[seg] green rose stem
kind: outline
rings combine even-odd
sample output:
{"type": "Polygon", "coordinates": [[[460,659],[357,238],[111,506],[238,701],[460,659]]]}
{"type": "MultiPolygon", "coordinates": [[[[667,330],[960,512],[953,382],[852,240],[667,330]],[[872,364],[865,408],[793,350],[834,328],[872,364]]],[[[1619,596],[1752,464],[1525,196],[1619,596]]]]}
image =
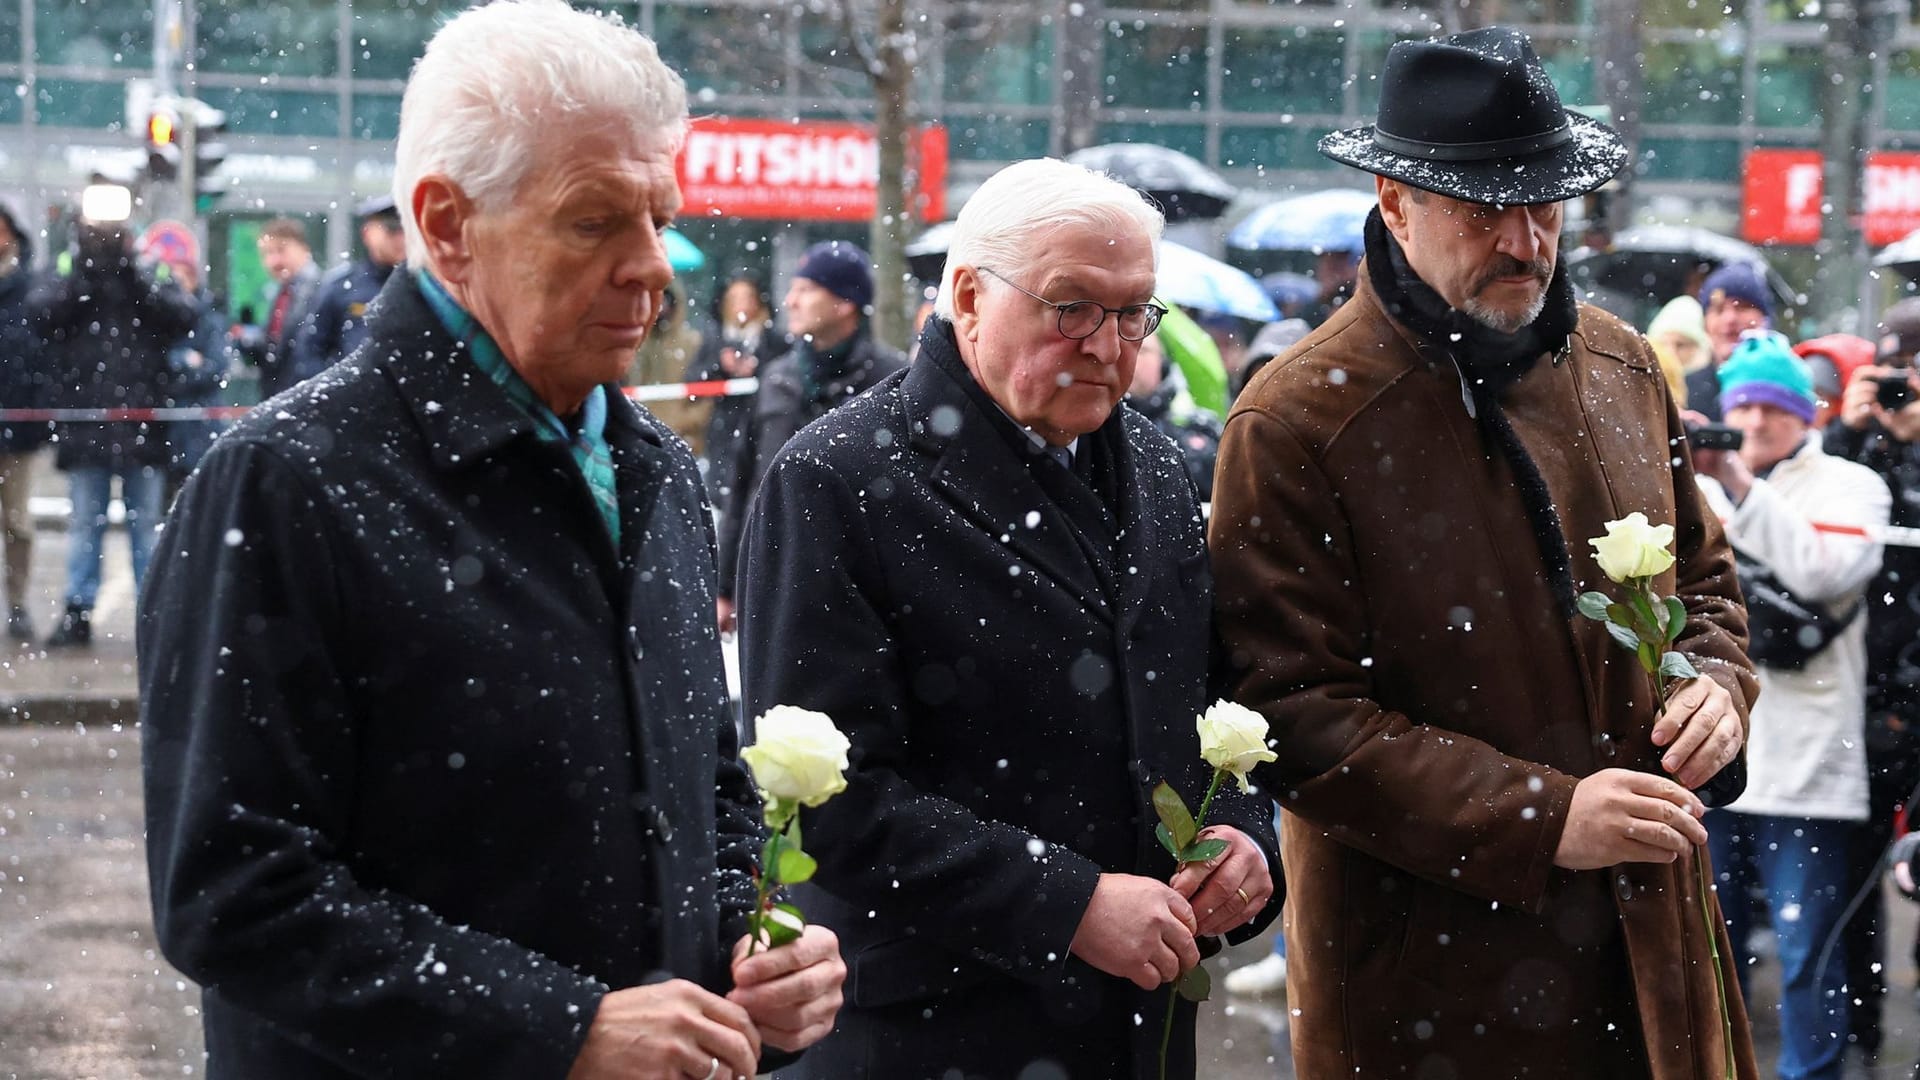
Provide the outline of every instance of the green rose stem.
{"type": "MultiPolygon", "coordinates": [[[[1159,1077],[1163,1080],[1167,1077],[1167,1062],[1173,1025],[1178,1001],[1182,996],[1176,979],[1176,985],[1169,989],[1169,1004],[1164,1018],[1162,1037],[1159,1050],[1159,1077]]],[[[1199,811],[1194,820],[1193,828],[1196,833],[1203,827],[1212,801],[1228,771],[1224,769],[1216,769],[1204,797],[1199,811]]]]}
{"type": "MultiPolygon", "coordinates": [[[[1723,1080],[1735,1080],[1734,1066],[1735,1048],[1725,982],[1715,925],[1714,891],[1706,845],[1696,845],[1692,851],[1706,938],[1716,982],[1717,1002],[1723,1038],[1723,1080]]],[[[1657,701],[1664,703],[1669,692],[1683,680],[1664,681],[1659,673],[1653,672],[1648,674],[1657,701]]]]}
{"type": "MultiPolygon", "coordinates": [[[[1700,675],[1688,659],[1671,649],[1687,619],[1684,605],[1675,597],[1662,598],[1653,587],[1654,574],[1615,577],[1629,592],[1628,604],[1612,604],[1604,594],[1593,592],[1578,598],[1581,613],[1604,624],[1617,643],[1633,652],[1648,679],[1658,714],[1673,686],[1700,675]]],[[[1715,926],[1712,883],[1706,847],[1700,844],[1692,850],[1704,927],[1715,977],[1724,1055],[1723,1079],[1734,1078],[1734,1041],[1725,980],[1715,926]]]]}
{"type": "Polygon", "coordinates": [[[797,909],[774,903],[772,897],[775,887],[785,884],[798,884],[812,877],[817,864],[802,851],[798,815],[799,805],[793,800],[768,798],[765,808],[765,820],[771,831],[763,849],[760,865],[755,868],[756,901],[748,922],[749,936],[748,957],[756,954],[764,937],[770,949],[798,938],[801,923],[797,909]],[[785,913],[792,919],[791,923],[782,923],[776,916],[785,913]]]}

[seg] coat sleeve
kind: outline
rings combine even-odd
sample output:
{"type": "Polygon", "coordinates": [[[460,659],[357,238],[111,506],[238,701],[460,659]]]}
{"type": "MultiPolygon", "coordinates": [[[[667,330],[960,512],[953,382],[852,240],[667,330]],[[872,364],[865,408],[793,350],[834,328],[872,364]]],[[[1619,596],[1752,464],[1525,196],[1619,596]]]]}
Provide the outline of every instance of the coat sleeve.
{"type": "Polygon", "coordinates": [[[1450,889],[1536,911],[1546,897],[1562,824],[1578,778],[1539,763],[1503,754],[1485,741],[1411,719],[1374,700],[1362,568],[1357,564],[1338,498],[1319,464],[1282,421],[1258,411],[1241,411],[1228,422],[1221,446],[1209,540],[1215,574],[1221,634],[1237,671],[1234,699],[1265,714],[1278,760],[1259,769],[1256,781],[1284,808],[1341,843],[1450,889]]]}
{"type": "MultiPolygon", "coordinates": [[[[1789,591],[1819,604],[1850,596],[1865,587],[1881,566],[1882,545],[1871,538],[1817,529],[1813,518],[1789,502],[1769,481],[1758,478],[1726,524],[1727,535],[1736,546],[1772,571],[1789,591]]],[[[1819,524],[1871,529],[1887,525],[1892,501],[1886,483],[1864,468],[1842,467],[1821,478],[1819,524]]]]}
{"type": "Polygon", "coordinates": [[[149,873],[158,940],[167,959],[210,991],[353,1075],[423,1077],[504,1076],[561,1078],[566,1074],[606,988],[562,964],[505,939],[453,924],[411,898],[356,881],[344,845],[351,828],[407,828],[408,822],[352,822],[360,717],[351,680],[340,664],[351,636],[328,528],[298,468],[255,443],[223,440],[187,485],[169,521],[141,599],[138,627],[149,873]]]}
{"type": "Polygon", "coordinates": [[[1675,592],[1688,612],[1687,623],[1674,642],[1674,649],[1689,657],[1697,670],[1726,689],[1743,725],[1742,747],[1735,759],[1695,792],[1709,808],[1726,806],[1743,794],[1746,784],[1746,738],[1750,733],[1748,715],[1758,695],[1758,680],[1747,654],[1747,621],[1732,548],[1686,451],[1684,425],[1676,403],[1668,397],[1668,443],[1675,495],[1675,592]]]}
{"type": "Polygon", "coordinates": [[[859,908],[883,902],[891,915],[958,955],[973,957],[1019,978],[1041,982],[1057,976],[1099,876],[1098,865],[1068,848],[1047,842],[1022,828],[980,817],[958,802],[919,789],[900,773],[912,754],[913,713],[880,570],[889,560],[866,530],[863,507],[840,475],[789,447],[760,484],[742,551],[743,666],[750,715],[782,703],[819,710],[832,717],[852,743],[846,790],[802,817],[809,850],[820,862],[817,884],[859,908]]]}

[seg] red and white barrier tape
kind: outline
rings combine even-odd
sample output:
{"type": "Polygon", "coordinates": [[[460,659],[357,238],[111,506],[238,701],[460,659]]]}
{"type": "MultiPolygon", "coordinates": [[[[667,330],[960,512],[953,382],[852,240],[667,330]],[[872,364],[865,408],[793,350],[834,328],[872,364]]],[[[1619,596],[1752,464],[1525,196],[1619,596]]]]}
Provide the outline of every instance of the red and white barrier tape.
{"type": "Polygon", "coordinates": [[[1814,522],[1812,526],[1816,531],[1829,534],[1875,540],[1884,545],[1906,547],[1920,547],[1920,528],[1893,526],[1868,527],[1814,522]]]}
{"type": "MultiPolygon", "coordinates": [[[[36,409],[24,408],[0,409],[0,422],[29,423],[58,422],[154,422],[219,420],[239,418],[252,410],[250,406],[83,409],[36,409]]],[[[624,389],[627,397],[637,402],[650,402],[736,396],[754,393],[758,388],[758,378],[747,378],[633,386],[624,389]]]]}

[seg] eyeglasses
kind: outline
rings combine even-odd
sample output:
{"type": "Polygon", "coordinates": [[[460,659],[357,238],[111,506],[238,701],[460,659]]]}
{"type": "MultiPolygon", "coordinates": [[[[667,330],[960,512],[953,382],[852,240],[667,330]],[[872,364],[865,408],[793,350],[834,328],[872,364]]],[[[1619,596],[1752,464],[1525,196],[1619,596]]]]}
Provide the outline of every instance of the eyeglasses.
{"type": "Polygon", "coordinates": [[[1155,303],[1136,304],[1117,309],[1106,307],[1089,300],[1055,303],[1019,285],[991,268],[979,267],[980,272],[991,275],[1044,305],[1054,308],[1058,314],[1057,328],[1061,335],[1071,340],[1084,340],[1100,330],[1108,315],[1115,315],[1120,338],[1138,343],[1155,332],[1167,309],[1155,303]]]}

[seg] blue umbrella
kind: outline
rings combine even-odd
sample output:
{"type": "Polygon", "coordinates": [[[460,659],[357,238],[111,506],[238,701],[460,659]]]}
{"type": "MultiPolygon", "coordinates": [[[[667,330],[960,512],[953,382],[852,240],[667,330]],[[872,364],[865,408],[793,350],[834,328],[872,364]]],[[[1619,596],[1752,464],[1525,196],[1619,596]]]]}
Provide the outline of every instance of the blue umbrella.
{"type": "Polygon", "coordinates": [[[1308,251],[1317,254],[1329,251],[1361,252],[1364,248],[1363,235],[1364,222],[1375,203],[1374,192],[1351,189],[1334,189],[1285,199],[1260,207],[1234,227],[1227,238],[1230,246],[1243,249],[1267,251],[1308,251]]]}
{"type": "Polygon", "coordinates": [[[1262,322],[1274,321],[1281,317],[1278,307],[1252,276],[1225,263],[1173,242],[1163,240],[1159,246],[1159,262],[1156,294],[1162,301],[1204,312],[1262,322]]]}
{"type": "Polygon", "coordinates": [[[669,228],[662,235],[671,268],[676,273],[685,273],[700,269],[706,264],[706,255],[677,230],[669,228]]]}

